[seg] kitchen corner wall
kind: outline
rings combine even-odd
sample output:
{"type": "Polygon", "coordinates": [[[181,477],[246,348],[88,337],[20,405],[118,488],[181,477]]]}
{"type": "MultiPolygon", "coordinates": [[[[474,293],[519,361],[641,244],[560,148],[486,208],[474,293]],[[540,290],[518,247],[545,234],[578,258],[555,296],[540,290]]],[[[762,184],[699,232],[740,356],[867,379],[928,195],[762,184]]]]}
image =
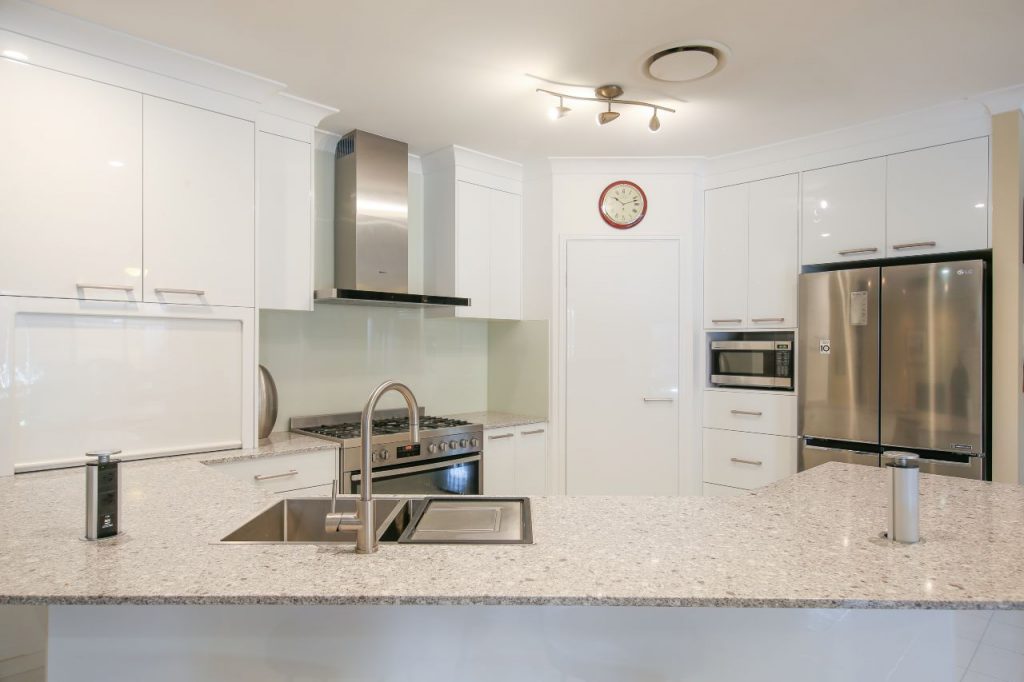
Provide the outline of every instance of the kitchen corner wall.
{"type": "Polygon", "coordinates": [[[487,403],[489,410],[548,418],[548,322],[544,320],[534,321],[490,321],[488,336],[488,380],[487,403]]]}

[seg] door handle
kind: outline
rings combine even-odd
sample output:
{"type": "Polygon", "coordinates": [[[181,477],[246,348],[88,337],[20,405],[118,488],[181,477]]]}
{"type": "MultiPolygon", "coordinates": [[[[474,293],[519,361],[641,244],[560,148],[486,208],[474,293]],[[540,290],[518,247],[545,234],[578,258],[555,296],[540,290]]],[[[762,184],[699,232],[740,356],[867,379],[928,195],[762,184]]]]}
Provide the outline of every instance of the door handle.
{"type": "Polygon", "coordinates": [[[761,411],[757,411],[739,410],[733,409],[729,411],[735,415],[762,416],[763,413],[761,411]]]}
{"type": "Polygon", "coordinates": [[[893,245],[893,250],[899,250],[915,248],[931,248],[936,246],[936,241],[923,241],[921,242],[908,243],[893,245]]]}
{"type": "Polygon", "coordinates": [[[867,247],[861,248],[842,250],[837,252],[841,256],[853,255],[867,253],[876,253],[879,249],[876,247],[867,247]]]}
{"type": "Polygon", "coordinates": [[[743,319],[711,319],[712,323],[714,324],[737,323],[741,323],[743,319]]]}
{"type": "Polygon", "coordinates": [[[195,289],[169,288],[154,288],[154,293],[174,294],[193,295],[201,297],[206,295],[205,290],[195,289]]]}
{"type": "Polygon", "coordinates": [[[785,317],[776,317],[774,318],[752,318],[752,322],[758,323],[763,322],[778,322],[780,323],[785,321],[785,317]]]}
{"type": "Polygon", "coordinates": [[[494,435],[490,435],[489,434],[488,439],[494,440],[492,439],[499,439],[510,438],[514,436],[514,434],[510,433],[506,434],[494,435]]]}
{"type": "Polygon", "coordinates": [[[76,283],[76,288],[81,289],[112,290],[130,292],[134,291],[135,287],[134,285],[108,285],[84,283],[76,283]]]}
{"type": "Polygon", "coordinates": [[[545,432],[545,430],[543,429],[535,429],[537,430],[525,431],[521,432],[521,435],[528,435],[541,434],[545,432]]]}
{"type": "Polygon", "coordinates": [[[751,460],[739,458],[730,458],[730,462],[753,465],[758,466],[762,466],[763,462],[758,460],[751,460]]]}
{"type": "Polygon", "coordinates": [[[661,402],[672,402],[675,400],[672,398],[658,398],[644,397],[642,401],[646,403],[661,402]]]}
{"type": "Polygon", "coordinates": [[[292,476],[297,475],[298,471],[294,469],[288,471],[280,473],[274,474],[268,474],[266,475],[258,474],[254,476],[254,480],[259,481],[263,481],[292,476]]]}

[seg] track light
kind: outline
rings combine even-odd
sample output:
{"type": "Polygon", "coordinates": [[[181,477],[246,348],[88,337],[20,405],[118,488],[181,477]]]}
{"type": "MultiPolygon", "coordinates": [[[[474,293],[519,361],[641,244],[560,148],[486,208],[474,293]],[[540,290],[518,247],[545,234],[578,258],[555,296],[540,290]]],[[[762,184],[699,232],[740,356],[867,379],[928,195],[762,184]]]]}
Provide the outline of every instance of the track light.
{"type": "Polygon", "coordinates": [[[604,125],[613,121],[619,117],[619,113],[611,110],[611,100],[608,103],[608,111],[600,113],[597,118],[598,125],[604,125]]]}
{"type": "Polygon", "coordinates": [[[652,116],[649,122],[648,128],[652,132],[657,132],[660,128],[660,121],[658,117],[657,109],[655,107],[652,111],[652,116]]]}
{"type": "Polygon", "coordinates": [[[563,98],[559,96],[559,105],[550,109],[548,113],[550,119],[555,120],[563,118],[572,110],[568,107],[564,106],[563,98]]]}

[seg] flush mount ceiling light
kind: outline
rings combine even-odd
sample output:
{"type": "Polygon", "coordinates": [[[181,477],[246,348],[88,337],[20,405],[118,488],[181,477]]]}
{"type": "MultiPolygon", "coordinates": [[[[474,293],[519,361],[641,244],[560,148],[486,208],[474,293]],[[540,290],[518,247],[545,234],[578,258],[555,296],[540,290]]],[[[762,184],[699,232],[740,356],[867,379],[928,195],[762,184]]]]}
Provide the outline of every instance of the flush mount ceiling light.
{"type": "Polygon", "coordinates": [[[644,72],[652,79],[663,82],[679,83],[694,81],[714,74],[724,66],[728,51],[725,46],[707,41],[681,44],[658,50],[644,61],[644,72]]]}
{"type": "Polygon", "coordinates": [[[648,126],[652,132],[659,131],[661,123],[658,117],[658,110],[670,113],[675,113],[674,109],[648,102],[620,99],[624,89],[617,85],[611,84],[597,87],[594,91],[595,97],[571,95],[537,87],[537,92],[544,93],[558,98],[559,104],[549,111],[549,117],[553,119],[563,118],[572,110],[564,106],[564,99],[580,101],[602,102],[607,104],[607,111],[600,112],[597,117],[597,123],[603,126],[615,120],[620,116],[620,112],[612,111],[612,105],[639,106],[651,108],[653,113],[648,126]]]}

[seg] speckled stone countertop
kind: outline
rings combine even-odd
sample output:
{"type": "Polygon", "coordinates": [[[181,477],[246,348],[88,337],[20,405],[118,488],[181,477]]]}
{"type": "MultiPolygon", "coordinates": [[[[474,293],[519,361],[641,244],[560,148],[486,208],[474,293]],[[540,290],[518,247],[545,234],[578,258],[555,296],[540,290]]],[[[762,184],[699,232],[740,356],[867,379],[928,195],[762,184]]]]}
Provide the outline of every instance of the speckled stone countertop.
{"type": "Polygon", "coordinates": [[[220,545],[214,542],[276,498],[191,459],[135,461],[124,466],[123,536],[96,542],[81,540],[85,485],[81,468],[0,478],[0,603],[99,604],[547,604],[653,606],[935,608],[1023,608],[1024,596],[1024,487],[922,475],[922,544],[891,546],[876,537],[884,524],[885,471],[833,462],[736,498],[605,497],[533,498],[534,544],[497,546],[385,545],[373,556],[355,555],[349,546],[220,545]]]}
{"type": "Polygon", "coordinates": [[[269,438],[262,440],[254,448],[228,450],[197,454],[188,456],[189,460],[205,462],[209,464],[248,459],[254,459],[287,454],[325,450],[337,450],[338,444],[334,442],[314,437],[288,432],[276,432],[271,434],[269,438]]]}
{"type": "Polygon", "coordinates": [[[537,417],[503,412],[485,411],[481,412],[463,413],[443,415],[450,418],[461,419],[473,423],[481,423],[485,429],[496,428],[503,428],[546,422],[546,417],[537,417]]]}

